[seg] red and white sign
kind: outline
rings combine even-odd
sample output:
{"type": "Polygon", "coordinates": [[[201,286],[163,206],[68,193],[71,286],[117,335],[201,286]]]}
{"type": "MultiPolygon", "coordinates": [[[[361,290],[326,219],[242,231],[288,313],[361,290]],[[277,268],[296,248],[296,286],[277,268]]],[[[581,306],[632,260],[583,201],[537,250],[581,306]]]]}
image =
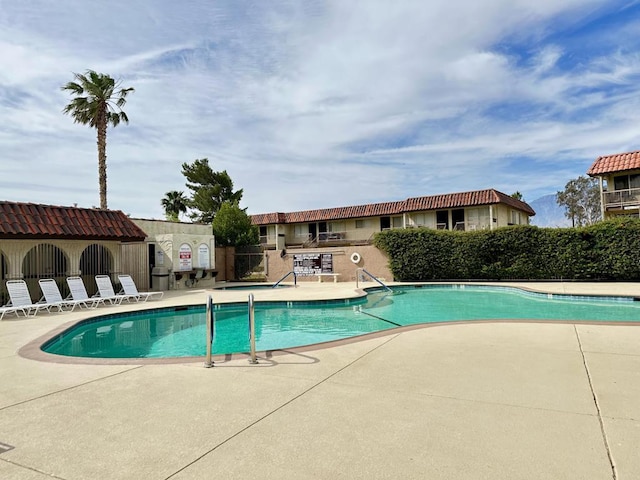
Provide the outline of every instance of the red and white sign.
{"type": "Polygon", "coordinates": [[[192,270],[192,252],[191,248],[189,244],[181,244],[179,251],[179,267],[178,265],[179,270],[192,270]]]}

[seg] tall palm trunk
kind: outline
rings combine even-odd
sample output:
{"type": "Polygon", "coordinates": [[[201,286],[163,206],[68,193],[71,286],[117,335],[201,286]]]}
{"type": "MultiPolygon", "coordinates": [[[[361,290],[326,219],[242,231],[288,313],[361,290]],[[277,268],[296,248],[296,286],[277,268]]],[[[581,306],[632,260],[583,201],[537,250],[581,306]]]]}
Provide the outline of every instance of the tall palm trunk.
{"type": "Polygon", "coordinates": [[[100,199],[100,209],[104,210],[108,210],[107,201],[107,177],[106,154],[106,142],[107,120],[106,115],[102,114],[97,123],[97,136],[98,158],[99,197],[100,199]]]}

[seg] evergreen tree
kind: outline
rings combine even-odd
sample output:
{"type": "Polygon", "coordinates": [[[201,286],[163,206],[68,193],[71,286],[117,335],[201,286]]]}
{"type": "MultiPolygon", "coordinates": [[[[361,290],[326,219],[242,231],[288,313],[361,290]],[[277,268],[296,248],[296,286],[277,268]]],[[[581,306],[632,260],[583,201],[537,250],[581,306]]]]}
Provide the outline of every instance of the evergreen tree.
{"type": "Polygon", "coordinates": [[[211,223],[224,202],[229,202],[239,204],[244,190],[233,191],[233,183],[226,170],[221,172],[214,172],[208,162],[207,158],[195,160],[192,164],[186,163],[182,163],[182,174],[186,177],[187,181],[186,185],[192,193],[188,207],[194,211],[190,216],[193,221],[204,223],[211,223]]]}

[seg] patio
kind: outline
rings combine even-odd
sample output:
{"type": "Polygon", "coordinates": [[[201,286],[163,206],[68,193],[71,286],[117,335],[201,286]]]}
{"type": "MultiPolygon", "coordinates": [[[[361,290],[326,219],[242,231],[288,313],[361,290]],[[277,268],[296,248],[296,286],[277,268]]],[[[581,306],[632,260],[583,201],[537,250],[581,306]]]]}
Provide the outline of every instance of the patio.
{"type": "MultiPolygon", "coordinates": [[[[0,479],[147,479],[255,478],[268,479],[300,478],[559,479],[631,479],[640,477],[640,326],[539,323],[481,323],[438,326],[403,332],[323,349],[262,356],[258,365],[249,365],[246,358],[218,359],[215,368],[205,369],[201,361],[166,364],[99,365],[50,363],[24,358],[17,353],[21,347],[57,327],[87,315],[85,311],[0,321],[0,479]]],[[[353,284],[308,283],[297,288],[255,292],[256,300],[286,296],[309,299],[353,295],[353,284]]],[[[637,284],[535,284],[531,288],[575,293],[636,294],[637,284]]],[[[210,291],[170,292],[152,306],[203,303],[210,291]]],[[[216,301],[246,299],[247,292],[214,291],[216,301]]]]}

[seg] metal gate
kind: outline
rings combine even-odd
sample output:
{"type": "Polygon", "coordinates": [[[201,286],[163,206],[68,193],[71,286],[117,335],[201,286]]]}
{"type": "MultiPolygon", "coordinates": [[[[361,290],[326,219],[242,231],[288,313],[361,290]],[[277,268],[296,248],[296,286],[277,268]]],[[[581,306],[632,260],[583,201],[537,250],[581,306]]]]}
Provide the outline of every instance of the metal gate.
{"type": "Polygon", "coordinates": [[[137,243],[125,243],[121,244],[121,269],[122,273],[131,275],[139,290],[146,291],[150,289],[150,270],[151,268],[149,260],[148,244],[143,242],[137,243]]]}
{"type": "Polygon", "coordinates": [[[259,246],[244,246],[240,247],[235,247],[234,262],[234,266],[235,280],[257,280],[255,281],[265,280],[263,247],[259,246]]]}

